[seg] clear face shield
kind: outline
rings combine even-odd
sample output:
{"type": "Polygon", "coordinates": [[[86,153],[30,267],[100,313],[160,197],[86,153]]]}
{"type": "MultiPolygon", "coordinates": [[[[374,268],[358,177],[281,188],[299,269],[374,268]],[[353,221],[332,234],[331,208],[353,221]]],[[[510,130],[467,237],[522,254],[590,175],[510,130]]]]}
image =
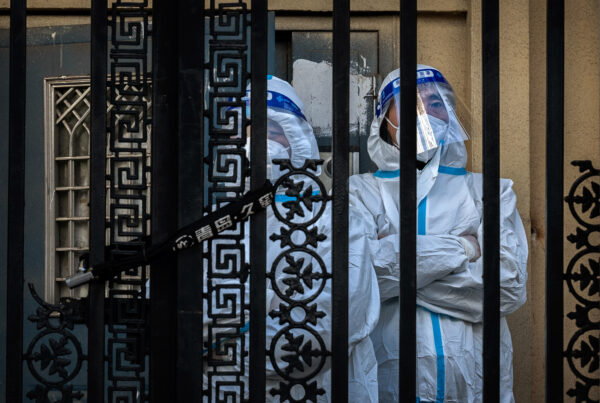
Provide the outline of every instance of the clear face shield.
{"type": "MultiPolygon", "coordinates": [[[[447,145],[458,142],[463,142],[469,139],[466,131],[459,120],[454,107],[455,103],[454,94],[451,86],[437,70],[427,69],[417,71],[417,93],[416,124],[417,160],[424,162],[428,162],[441,144],[447,145]]],[[[400,106],[399,98],[400,92],[399,77],[388,84],[381,92],[381,99],[377,109],[378,118],[383,114],[381,125],[386,128],[391,137],[391,141],[398,145],[400,136],[399,127],[400,106]]]]}

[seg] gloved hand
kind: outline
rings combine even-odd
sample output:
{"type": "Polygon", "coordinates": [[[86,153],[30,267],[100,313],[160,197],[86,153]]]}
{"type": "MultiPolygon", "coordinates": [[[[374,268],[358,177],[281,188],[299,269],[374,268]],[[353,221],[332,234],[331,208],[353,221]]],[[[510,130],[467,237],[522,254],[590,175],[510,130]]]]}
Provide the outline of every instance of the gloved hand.
{"type": "Polygon", "coordinates": [[[471,235],[465,235],[460,237],[459,238],[459,242],[460,241],[470,262],[476,261],[481,255],[481,251],[479,243],[476,237],[471,235]]]}

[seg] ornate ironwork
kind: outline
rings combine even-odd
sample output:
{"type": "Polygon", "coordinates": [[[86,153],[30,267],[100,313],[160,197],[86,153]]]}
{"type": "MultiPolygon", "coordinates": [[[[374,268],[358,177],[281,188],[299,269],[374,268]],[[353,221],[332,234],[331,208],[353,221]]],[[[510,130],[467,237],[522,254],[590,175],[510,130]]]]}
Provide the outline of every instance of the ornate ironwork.
{"type": "Polygon", "coordinates": [[[326,392],[315,378],[325,365],[328,358],[331,354],[327,347],[331,341],[324,339],[317,329],[317,325],[328,327],[330,321],[323,319],[328,315],[317,302],[332,275],[327,268],[329,262],[324,262],[318,251],[321,242],[326,241],[326,236],[319,231],[318,221],[323,215],[327,207],[328,196],[324,185],[317,176],[318,168],[324,161],[318,160],[306,160],[304,166],[298,169],[293,167],[289,160],[274,160],[285,174],[275,182],[276,193],[285,195],[284,200],[273,205],[274,214],[280,222],[279,233],[270,234],[270,239],[282,249],[281,253],[275,258],[267,275],[273,289],[281,302],[278,308],[269,313],[272,319],[278,319],[278,323],[281,327],[272,338],[267,354],[273,367],[282,380],[277,388],[271,388],[268,392],[281,401],[303,402],[308,401],[316,402],[318,396],[326,392]]]}
{"type": "Polygon", "coordinates": [[[591,161],[573,161],[572,165],[579,167],[581,175],[573,184],[568,195],[565,199],[572,215],[579,225],[574,232],[567,237],[569,242],[573,243],[578,251],[571,259],[566,269],[565,278],[569,291],[576,301],[575,310],[568,313],[567,317],[575,322],[577,330],[572,334],[564,354],[572,372],[576,377],[576,384],[566,392],[578,402],[598,402],[597,396],[593,395],[592,391],[600,386],[600,225],[597,221],[600,217],[600,170],[594,168],[591,161]]]}
{"type": "MultiPolygon", "coordinates": [[[[246,138],[246,128],[249,123],[243,98],[249,81],[248,62],[249,14],[244,1],[232,1],[226,4],[217,4],[212,0],[209,12],[209,59],[206,66],[208,79],[208,108],[205,112],[208,127],[209,143],[207,159],[209,206],[206,211],[212,211],[231,201],[239,199],[246,189],[246,180],[249,174],[245,148],[246,138]]],[[[245,226],[238,223],[233,229],[222,232],[207,244],[206,250],[205,317],[208,321],[204,347],[206,353],[204,395],[210,401],[240,401],[248,398],[247,370],[248,341],[246,332],[249,316],[248,268],[245,250],[245,226]]]]}
{"type": "Polygon", "coordinates": [[[81,343],[73,333],[74,325],[83,323],[85,316],[85,301],[68,298],[61,298],[59,304],[50,304],[42,300],[35,291],[34,287],[30,282],[29,287],[32,297],[39,305],[35,314],[28,316],[28,320],[36,324],[38,332],[29,344],[23,357],[31,374],[40,383],[26,394],[28,398],[37,402],[57,401],[65,403],[70,403],[83,397],[83,393],[73,390],[73,385],[68,385],[80,372],[83,362],[86,358],[83,352],[81,343]],[[60,400],[56,400],[56,396],[60,396],[60,400]]]}
{"type": "MultiPolygon", "coordinates": [[[[110,5],[108,26],[111,40],[109,45],[110,75],[108,81],[110,110],[108,116],[108,126],[109,160],[107,178],[109,185],[108,209],[109,249],[113,258],[138,252],[145,244],[150,229],[149,188],[150,169],[149,156],[150,147],[151,113],[148,101],[151,97],[148,62],[150,30],[147,0],[139,1],[127,1],[117,0],[110,5]]],[[[149,318],[146,301],[146,286],[148,267],[141,266],[122,273],[108,284],[107,341],[107,397],[108,401],[132,402],[147,401],[149,397],[146,387],[148,382],[146,328],[149,318]]]]}

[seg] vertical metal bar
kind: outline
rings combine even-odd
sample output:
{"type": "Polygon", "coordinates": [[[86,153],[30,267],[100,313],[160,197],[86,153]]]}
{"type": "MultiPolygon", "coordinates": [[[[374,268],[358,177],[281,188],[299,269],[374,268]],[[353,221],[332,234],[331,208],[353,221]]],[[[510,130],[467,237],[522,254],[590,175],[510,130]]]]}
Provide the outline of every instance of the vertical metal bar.
{"type": "MultiPolygon", "coordinates": [[[[204,95],[204,3],[193,0],[180,0],[178,27],[179,89],[178,99],[179,121],[179,228],[183,227],[202,217],[204,212],[204,167],[203,158],[204,152],[203,127],[204,95]]],[[[178,351],[177,368],[177,395],[179,401],[194,402],[202,401],[202,382],[197,382],[202,371],[203,303],[202,293],[198,290],[203,290],[202,249],[196,248],[181,252],[178,261],[178,326],[177,347],[178,351]]]]}
{"type": "MultiPolygon", "coordinates": [[[[250,401],[265,402],[266,376],[265,372],[266,356],[266,245],[266,214],[264,210],[251,217],[250,257],[252,262],[252,268],[250,272],[250,363],[252,370],[250,374],[250,401]]],[[[267,113],[266,109],[267,91],[267,29],[268,23],[267,0],[254,0],[252,4],[251,45],[251,123],[251,188],[254,189],[263,185],[266,179],[266,153],[267,113]]]]}
{"type": "MultiPolygon", "coordinates": [[[[155,0],[153,4],[153,82],[152,175],[151,205],[152,205],[151,233],[153,245],[164,241],[177,230],[178,182],[178,116],[177,107],[178,95],[177,18],[178,2],[171,2],[167,0],[155,0]]],[[[154,261],[151,271],[151,320],[154,324],[150,329],[150,393],[151,401],[156,402],[176,401],[177,373],[177,286],[178,282],[177,259],[172,256],[163,256],[154,261]]]]}
{"type": "Polygon", "coordinates": [[[332,144],[333,158],[332,201],[332,305],[332,353],[331,392],[337,401],[344,402],[348,401],[348,201],[349,145],[349,107],[350,63],[349,59],[350,51],[350,0],[334,0],[333,15],[333,132],[332,144]]]}
{"type": "Polygon", "coordinates": [[[8,215],[7,226],[7,307],[7,335],[6,342],[8,347],[6,361],[6,401],[18,403],[22,401],[23,365],[22,361],[23,349],[23,301],[24,269],[24,219],[25,145],[26,135],[25,131],[26,95],[26,0],[11,0],[10,9],[9,121],[8,215]]]}
{"type": "MultiPolygon", "coordinates": [[[[91,267],[105,261],[106,212],[106,133],[107,111],[106,107],[107,75],[107,3],[102,0],[93,0],[91,6],[91,112],[90,116],[91,124],[90,155],[90,222],[89,233],[90,263],[91,267]]],[[[104,403],[104,360],[105,342],[104,309],[105,281],[93,281],[89,287],[88,357],[88,402],[104,403]]]]}
{"type": "Polygon", "coordinates": [[[482,6],[482,56],[483,82],[482,86],[483,110],[483,193],[484,207],[483,215],[485,237],[483,242],[484,286],[484,317],[483,328],[484,338],[483,355],[484,387],[483,391],[484,401],[492,403],[499,401],[500,359],[499,349],[500,333],[499,311],[500,307],[500,234],[499,173],[500,166],[499,157],[499,7],[498,0],[484,0],[482,6]]]}
{"type": "Polygon", "coordinates": [[[401,0],[400,13],[400,132],[408,134],[400,137],[400,260],[401,264],[400,279],[400,347],[399,358],[400,362],[399,375],[400,400],[404,402],[414,402],[416,398],[416,225],[416,139],[416,88],[417,28],[417,11],[416,0],[401,0]]]}
{"type": "Polygon", "coordinates": [[[564,0],[547,0],[547,70],[546,149],[546,295],[546,402],[562,402],[564,397],[563,392],[563,286],[563,201],[564,191],[563,187],[564,143],[564,13],[565,9],[564,0]]]}

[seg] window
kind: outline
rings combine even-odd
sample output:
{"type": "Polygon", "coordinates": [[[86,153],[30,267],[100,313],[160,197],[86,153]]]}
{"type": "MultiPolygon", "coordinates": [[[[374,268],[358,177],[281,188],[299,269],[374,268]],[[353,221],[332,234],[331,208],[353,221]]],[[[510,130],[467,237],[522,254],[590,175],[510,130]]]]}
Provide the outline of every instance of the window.
{"type": "MultiPolygon", "coordinates": [[[[74,274],[77,269],[80,256],[88,251],[89,239],[89,199],[90,117],[90,91],[89,76],[50,78],[45,80],[45,119],[46,219],[46,245],[45,258],[46,264],[45,299],[50,302],[57,302],[62,297],[83,297],[87,292],[87,287],[82,287],[72,290],[66,286],[65,279],[74,274]]],[[[110,161],[115,155],[107,147],[107,173],[110,168],[110,161]]],[[[135,162],[121,161],[115,167],[126,166],[135,162]]],[[[109,190],[107,186],[107,220],[110,200],[109,190]]],[[[150,88],[144,100],[150,99],[150,88]]],[[[107,111],[112,107],[109,103],[107,111]]],[[[148,109],[152,108],[149,101],[148,109]]]]}

